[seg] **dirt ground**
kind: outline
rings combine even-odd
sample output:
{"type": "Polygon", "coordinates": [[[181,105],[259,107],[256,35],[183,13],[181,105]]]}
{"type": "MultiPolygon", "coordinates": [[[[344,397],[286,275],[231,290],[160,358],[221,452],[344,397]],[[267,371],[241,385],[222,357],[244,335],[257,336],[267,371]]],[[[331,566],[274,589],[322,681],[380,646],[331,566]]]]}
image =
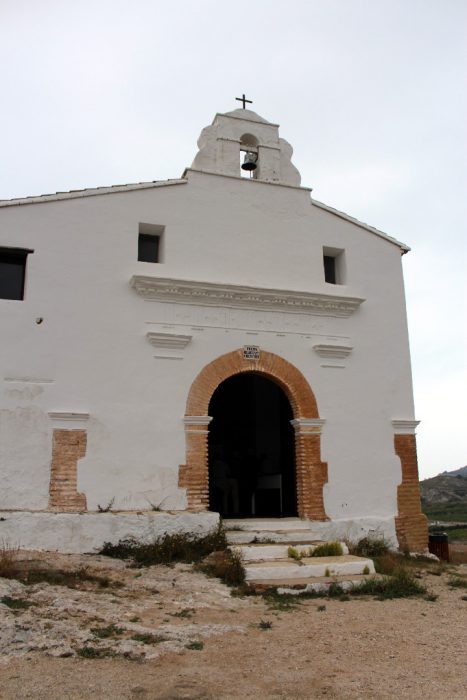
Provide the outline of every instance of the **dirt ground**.
{"type": "MultiPolygon", "coordinates": [[[[430,700],[467,698],[467,599],[467,589],[448,586],[452,571],[436,576],[421,570],[421,580],[437,600],[418,598],[380,601],[368,598],[345,601],[325,599],[306,600],[289,610],[281,610],[256,597],[231,597],[229,588],[185,565],[136,570],[104,557],[67,557],[55,555],[53,564],[72,568],[85,563],[87,572],[109,577],[111,586],[99,589],[90,584],[86,591],[40,583],[27,587],[15,581],[0,578],[0,596],[19,597],[35,604],[19,611],[0,604],[0,700],[134,699],[178,700],[335,698],[353,700],[406,698],[430,700]],[[81,658],[76,651],[90,646],[117,654],[106,658],[81,658]],[[111,637],[100,639],[91,631],[111,625],[118,629],[111,637]],[[144,635],[159,635],[149,643],[144,635]]],[[[467,565],[461,564],[452,569],[467,580],[467,565]]]]}

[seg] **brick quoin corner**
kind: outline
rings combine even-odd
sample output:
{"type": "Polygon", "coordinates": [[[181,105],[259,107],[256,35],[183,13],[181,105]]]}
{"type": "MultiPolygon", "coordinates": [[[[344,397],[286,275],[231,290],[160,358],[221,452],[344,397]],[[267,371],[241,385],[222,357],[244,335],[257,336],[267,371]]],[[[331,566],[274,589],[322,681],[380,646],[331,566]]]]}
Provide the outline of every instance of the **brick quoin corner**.
{"type": "Polygon", "coordinates": [[[397,496],[398,514],[395,520],[397,537],[400,549],[404,551],[421,552],[426,551],[428,544],[428,529],[427,518],[421,511],[420,493],[417,458],[416,437],[412,434],[395,434],[394,439],[395,452],[401,460],[402,480],[397,489],[397,496]]]}

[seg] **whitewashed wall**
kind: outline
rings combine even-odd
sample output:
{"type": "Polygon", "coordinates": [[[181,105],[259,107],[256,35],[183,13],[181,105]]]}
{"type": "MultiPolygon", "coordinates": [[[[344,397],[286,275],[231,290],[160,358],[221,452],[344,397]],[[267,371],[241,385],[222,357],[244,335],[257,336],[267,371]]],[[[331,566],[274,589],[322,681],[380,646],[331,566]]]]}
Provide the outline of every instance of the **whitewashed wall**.
{"type": "Polygon", "coordinates": [[[186,503],[184,491],[177,488],[178,466],[185,462],[183,418],[188,390],[197,373],[215,357],[250,343],[286,358],[306,376],[316,396],[321,417],[325,419],[321,457],[329,463],[329,482],[325,488],[325,507],[331,519],[379,518],[383,521],[396,513],[396,487],[401,479],[400,463],[393,450],[392,419],[414,418],[400,247],[311,203],[307,190],[188,170],[185,183],[110,194],[0,208],[0,244],[35,249],[28,259],[25,301],[0,300],[1,360],[0,468],[2,476],[0,509],[40,510],[47,508],[52,428],[48,411],[89,412],[87,454],[79,463],[79,490],[85,493],[90,511],[114,499],[115,509],[143,509],[162,502],[164,508],[183,509],[186,503]],[[356,296],[367,299],[349,319],[236,309],[230,310],[145,301],[129,285],[133,274],[356,296]],[[163,264],[137,262],[138,222],[165,225],[163,264]],[[183,351],[166,352],[183,359],[155,359],[156,349],[147,342],[146,333],[160,331],[193,335],[192,341],[183,351]],[[322,261],[322,246],[345,248],[347,279],[346,286],[325,284],[322,261]],[[313,345],[331,340],[353,346],[354,352],[331,368],[312,350],[313,345]]]}

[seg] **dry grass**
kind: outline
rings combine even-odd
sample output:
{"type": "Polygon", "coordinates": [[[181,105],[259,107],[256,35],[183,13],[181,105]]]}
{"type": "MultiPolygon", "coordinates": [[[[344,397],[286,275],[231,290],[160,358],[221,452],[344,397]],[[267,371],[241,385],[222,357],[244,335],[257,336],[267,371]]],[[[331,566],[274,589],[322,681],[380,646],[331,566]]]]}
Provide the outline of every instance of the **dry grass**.
{"type": "Polygon", "coordinates": [[[12,573],[16,571],[18,566],[18,562],[19,548],[11,546],[6,542],[2,542],[0,545],[0,577],[9,578],[13,578],[12,573]]]}
{"type": "Polygon", "coordinates": [[[86,589],[90,587],[99,590],[123,586],[121,582],[111,580],[108,576],[90,572],[86,566],[82,566],[76,569],[63,569],[55,568],[44,560],[23,558],[18,547],[12,547],[4,543],[0,547],[0,577],[17,580],[26,585],[33,585],[39,583],[48,583],[49,585],[62,586],[73,589],[86,589]]]}

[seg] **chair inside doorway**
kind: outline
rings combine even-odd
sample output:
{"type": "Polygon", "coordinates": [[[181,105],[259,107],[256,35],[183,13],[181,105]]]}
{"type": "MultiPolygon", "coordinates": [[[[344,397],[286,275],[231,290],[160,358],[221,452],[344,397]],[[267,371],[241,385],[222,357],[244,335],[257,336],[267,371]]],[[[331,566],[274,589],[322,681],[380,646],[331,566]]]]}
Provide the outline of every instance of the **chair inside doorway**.
{"type": "Polygon", "coordinates": [[[247,372],[233,376],[221,383],[212,396],[208,411],[212,421],[209,428],[209,487],[210,509],[219,513],[224,517],[281,517],[297,515],[297,506],[295,472],[294,433],[290,422],[293,417],[291,406],[283,390],[272,380],[261,374],[247,372]]]}

